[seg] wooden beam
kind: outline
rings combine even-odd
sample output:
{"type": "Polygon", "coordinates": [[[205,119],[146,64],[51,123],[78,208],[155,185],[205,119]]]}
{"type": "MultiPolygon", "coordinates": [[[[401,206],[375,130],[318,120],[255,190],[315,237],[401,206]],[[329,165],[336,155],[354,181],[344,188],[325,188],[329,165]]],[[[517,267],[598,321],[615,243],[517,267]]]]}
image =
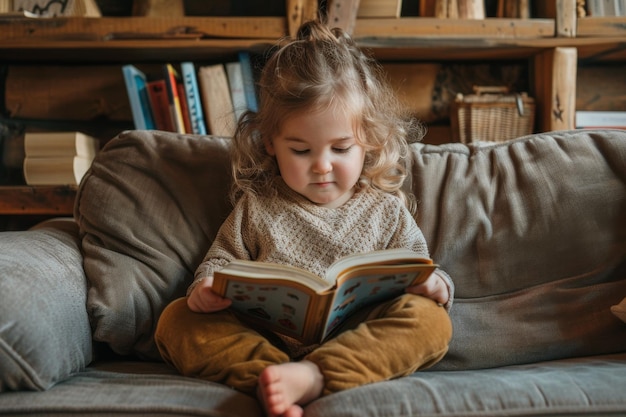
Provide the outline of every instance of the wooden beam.
{"type": "Polygon", "coordinates": [[[576,37],[577,27],[577,13],[576,2],[569,0],[556,0],[556,6],[557,10],[556,15],[556,36],[563,37],[576,37]]]}
{"type": "Polygon", "coordinates": [[[318,0],[304,0],[303,22],[319,19],[320,15],[319,14],[319,7],[318,0]]]}
{"type": "Polygon", "coordinates": [[[287,16],[287,20],[289,36],[293,38],[296,34],[299,28],[303,22],[304,10],[305,5],[303,0],[287,0],[286,3],[287,16]]]}
{"type": "Polygon", "coordinates": [[[360,0],[330,0],[329,2],[327,11],[328,15],[328,25],[332,27],[339,27],[349,34],[353,33],[355,29],[356,21],[360,0]]]}
{"type": "Polygon", "coordinates": [[[577,49],[570,47],[557,47],[538,54],[534,59],[533,92],[536,100],[537,130],[542,132],[575,129],[576,96],[577,56],[577,49]]]}

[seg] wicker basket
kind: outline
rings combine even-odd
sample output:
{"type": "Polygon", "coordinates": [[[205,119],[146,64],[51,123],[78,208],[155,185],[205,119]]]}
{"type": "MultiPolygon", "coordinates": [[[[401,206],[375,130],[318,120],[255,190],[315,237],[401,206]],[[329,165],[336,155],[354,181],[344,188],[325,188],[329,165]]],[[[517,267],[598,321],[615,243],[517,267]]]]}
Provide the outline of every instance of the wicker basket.
{"type": "Polygon", "coordinates": [[[486,141],[501,142],[532,133],[534,124],[535,106],[534,100],[525,93],[519,93],[509,94],[507,87],[480,86],[482,87],[474,87],[475,94],[466,95],[458,94],[451,107],[451,126],[454,139],[463,143],[486,141]]]}

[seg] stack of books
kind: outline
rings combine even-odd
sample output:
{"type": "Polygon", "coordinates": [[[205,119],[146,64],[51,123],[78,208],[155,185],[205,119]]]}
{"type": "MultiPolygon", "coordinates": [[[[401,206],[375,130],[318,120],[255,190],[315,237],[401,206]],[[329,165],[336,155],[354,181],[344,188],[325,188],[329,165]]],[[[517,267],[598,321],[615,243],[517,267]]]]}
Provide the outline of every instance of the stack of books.
{"type": "Polygon", "coordinates": [[[25,155],[23,167],[24,178],[27,185],[78,185],[90,166],[99,148],[99,140],[83,133],[73,131],[71,132],[26,132],[24,138],[24,147],[25,155]]]}

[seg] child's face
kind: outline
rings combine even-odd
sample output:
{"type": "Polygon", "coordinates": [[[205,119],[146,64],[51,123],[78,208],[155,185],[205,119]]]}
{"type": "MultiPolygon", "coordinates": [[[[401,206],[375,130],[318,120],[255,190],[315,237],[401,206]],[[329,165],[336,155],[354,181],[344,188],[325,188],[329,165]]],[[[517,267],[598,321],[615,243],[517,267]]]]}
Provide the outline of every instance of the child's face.
{"type": "Polygon", "coordinates": [[[329,109],[316,112],[299,112],[287,118],[282,124],[282,128],[274,138],[266,143],[268,153],[276,157],[282,178],[288,186],[311,201],[323,207],[334,208],[341,206],[350,199],[354,192],[354,187],[360,177],[364,163],[365,151],[362,146],[357,143],[352,118],[343,112],[337,113],[329,109]]]}

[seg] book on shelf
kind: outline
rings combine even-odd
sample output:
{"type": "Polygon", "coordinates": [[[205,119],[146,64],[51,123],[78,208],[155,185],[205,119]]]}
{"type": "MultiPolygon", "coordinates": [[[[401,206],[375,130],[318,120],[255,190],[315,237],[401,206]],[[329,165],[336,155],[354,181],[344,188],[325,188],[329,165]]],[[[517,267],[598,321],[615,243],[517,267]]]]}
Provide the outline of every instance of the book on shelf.
{"type": "Polygon", "coordinates": [[[357,14],[357,18],[399,18],[402,5],[402,0],[361,0],[358,7],[357,14]]]}
{"type": "Polygon", "coordinates": [[[425,258],[412,251],[403,249],[390,249],[352,255],[343,258],[331,265],[324,278],[293,266],[251,261],[233,261],[214,274],[213,291],[222,296],[232,300],[231,308],[245,321],[294,338],[305,343],[319,343],[328,337],[346,318],[364,307],[389,300],[403,293],[407,287],[423,283],[437,266],[429,258],[425,258]]]}
{"type": "Polygon", "coordinates": [[[76,156],[88,158],[93,158],[99,150],[100,144],[99,139],[78,131],[66,131],[64,132],[26,132],[24,135],[24,152],[26,157],[38,158],[42,158],[66,156],[76,156]]]}
{"type": "Polygon", "coordinates": [[[50,157],[30,157],[28,156],[24,158],[23,173],[27,185],[78,185],[85,174],[91,165],[93,158],[71,155],[66,156],[50,157]]]}
{"type": "Polygon", "coordinates": [[[234,114],[234,109],[231,97],[225,68],[223,64],[214,64],[199,67],[198,74],[199,84],[205,119],[207,123],[209,133],[213,135],[231,137],[234,133],[236,125],[234,114]]]}
{"type": "Polygon", "coordinates": [[[176,87],[179,95],[181,112],[185,131],[185,133],[192,133],[191,121],[189,111],[188,103],[187,101],[185,87],[180,78],[177,79],[177,83],[176,87]]]}
{"type": "Polygon", "coordinates": [[[531,7],[529,0],[498,0],[496,17],[503,18],[519,18],[526,19],[531,17],[531,7]]]}
{"type": "Polygon", "coordinates": [[[191,133],[203,135],[207,133],[206,128],[200,94],[198,86],[196,69],[193,62],[186,61],[181,63],[181,70],[182,78],[185,89],[187,104],[191,127],[191,133]]]}
{"type": "Polygon", "coordinates": [[[251,53],[247,51],[240,51],[238,54],[238,59],[241,64],[242,75],[244,90],[246,97],[247,108],[252,111],[257,112],[258,110],[258,104],[256,88],[256,81],[254,64],[254,60],[251,53]]]}
{"type": "Polygon", "coordinates": [[[147,88],[156,129],[167,131],[174,131],[173,119],[171,115],[166,83],[164,79],[156,79],[148,82],[147,88]]]}
{"type": "Polygon", "coordinates": [[[122,67],[126,88],[131,108],[135,128],[143,130],[148,129],[154,129],[155,127],[150,105],[147,88],[148,81],[146,76],[143,72],[133,65],[128,64],[122,67]]]}
{"type": "Polygon", "coordinates": [[[170,112],[173,123],[173,132],[186,133],[181,104],[181,98],[178,91],[179,75],[173,65],[169,63],[163,65],[163,79],[165,80],[170,112]]]}
{"type": "Polygon", "coordinates": [[[419,10],[419,16],[434,17],[444,19],[484,19],[486,15],[484,0],[426,0],[420,1],[419,10]]]}
{"type": "Polygon", "coordinates": [[[248,108],[243,83],[243,78],[241,70],[241,63],[237,61],[224,63],[225,64],[232,102],[235,113],[236,120],[239,120],[241,116],[248,108]]]}
{"type": "Polygon", "coordinates": [[[575,111],[575,122],[576,128],[595,129],[609,129],[613,128],[620,129],[626,129],[626,111],[575,111]]]}
{"type": "Polygon", "coordinates": [[[425,17],[434,17],[436,13],[435,11],[437,0],[420,0],[419,5],[418,16],[425,17]]]}
{"type": "Polygon", "coordinates": [[[595,17],[599,17],[622,16],[626,15],[626,0],[586,0],[586,9],[590,16],[595,17]]]}

